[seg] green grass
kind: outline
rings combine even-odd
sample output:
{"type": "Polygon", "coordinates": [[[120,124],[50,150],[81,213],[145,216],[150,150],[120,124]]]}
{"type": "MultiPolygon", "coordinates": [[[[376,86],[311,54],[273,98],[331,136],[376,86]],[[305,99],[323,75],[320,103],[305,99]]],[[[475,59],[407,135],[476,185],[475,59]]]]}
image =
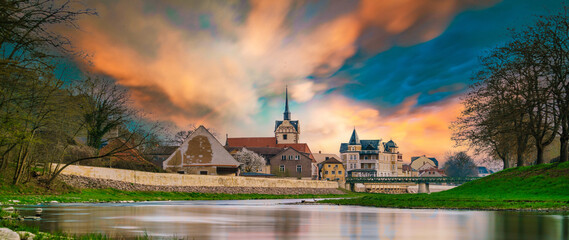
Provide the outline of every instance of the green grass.
{"type": "Polygon", "coordinates": [[[508,210],[540,210],[569,211],[569,163],[557,163],[508,169],[478,180],[467,183],[447,191],[429,194],[402,194],[398,195],[376,194],[371,194],[351,199],[331,200],[321,201],[326,203],[383,207],[410,208],[438,208],[461,209],[508,210]]]}
{"type": "Polygon", "coordinates": [[[135,201],[155,201],[178,200],[235,200],[258,199],[282,199],[305,198],[328,198],[351,197],[361,196],[362,194],[355,193],[341,194],[329,194],[317,195],[311,194],[289,195],[253,194],[236,194],[214,193],[202,193],[170,192],[155,192],[133,191],[125,191],[113,189],[85,189],[80,191],[73,191],[59,195],[53,194],[18,194],[16,193],[0,195],[0,203],[8,204],[10,200],[18,200],[22,204],[35,204],[53,201],[62,203],[75,202],[103,202],[126,201],[132,200],[135,201]]]}

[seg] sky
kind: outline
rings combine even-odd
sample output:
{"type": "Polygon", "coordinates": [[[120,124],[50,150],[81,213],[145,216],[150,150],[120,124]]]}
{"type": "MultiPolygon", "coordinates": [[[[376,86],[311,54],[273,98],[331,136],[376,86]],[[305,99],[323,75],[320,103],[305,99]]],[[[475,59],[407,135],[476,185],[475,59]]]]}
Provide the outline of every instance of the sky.
{"type": "Polygon", "coordinates": [[[292,119],[300,121],[300,141],[308,143],[313,152],[338,153],[340,144],[348,141],[354,127],[361,139],[394,140],[398,145],[406,163],[413,156],[425,155],[442,159],[448,152],[462,150],[454,147],[448,126],[461,112],[460,97],[465,93],[478,66],[478,60],[487,50],[509,40],[508,28],[516,29],[528,24],[538,15],[554,11],[562,5],[561,1],[543,0],[406,0],[318,1],[258,0],[242,1],[132,0],[126,1],[96,0],[84,2],[84,7],[94,8],[98,15],[79,18],[80,31],[64,31],[75,47],[85,53],[88,57],[70,59],[70,67],[107,76],[128,89],[134,106],[146,112],[149,119],[172,123],[180,129],[201,125],[213,129],[223,144],[226,133],[231,137],[274,137],[274,121],[283,119],[285,86],[288,86],[292,119]]]}

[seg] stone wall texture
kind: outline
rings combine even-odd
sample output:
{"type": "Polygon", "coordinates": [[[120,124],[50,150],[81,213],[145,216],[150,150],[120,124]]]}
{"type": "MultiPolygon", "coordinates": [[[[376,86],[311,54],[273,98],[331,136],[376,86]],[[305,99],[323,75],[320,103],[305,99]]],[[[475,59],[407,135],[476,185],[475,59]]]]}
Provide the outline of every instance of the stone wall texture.
{"type": "Polygon", "coordinates": [[[188,186],[211,187],[244,187],[267,188],[308,188],[331,189],[335,189],[339,187],[338,182],[307,180],[288,179],[270,178],[256,178],[232,176],[191,175],[167,173],[154,173],[129,170],[82,166],[77,166],[71,165],[63,170],[62,174],[109,180],[126,182],[136,184],[160,186],[188,186]]]}

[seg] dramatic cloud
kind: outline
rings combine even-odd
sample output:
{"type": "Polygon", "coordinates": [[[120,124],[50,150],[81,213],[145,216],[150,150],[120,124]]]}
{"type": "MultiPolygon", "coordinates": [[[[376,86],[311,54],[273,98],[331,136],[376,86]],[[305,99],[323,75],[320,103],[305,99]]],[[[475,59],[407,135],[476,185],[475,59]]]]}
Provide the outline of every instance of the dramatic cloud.
{"type": "MultiPolygon", "coordinates": [[[[112,77],[120,84],[130,89],[136,106],[151,113],[151,118],[173,122],[181,128],[190,124],[204,124],[221,133],[253,136],[258,135],[271,136],[274,120],[281,117],[284,87],[288,84],[291,95],[294,116],[301,120],[302,138],[314,148],[336,153],[340,142],[344,142],[355,125],[363,138],[394,138],[406,155],[421,154],[441,155],[451,147],[447,125],[458,113],[457,99],[448,97],[465,90],[466,84],[449,81],[447,76],[439,75],[431,83],[422,81],[431,75],[417,76],[411,73],[416,67],[433,64],[433,71],[448,68],[419,53],[405,58],[385,57],[394,47],[413,46],[432,42],[445,31],[458,14],[468,10],[479,10],[492,6],[497,1],[431,0],[295,1],[181,1],[177,0],[159,1],[132,0],[128,1],[91,1],[86,4],[96,9],[100,16],[80,20],[81,31],[71,36],[73,43],[90,55],[89,62],[77,58],[78,63],[91,70],[112,77]],[[430,101],[422,100],[426,95],[430,101]],[[406,78],[401,76],[410,71],[406,78]]],[[[456,46],[450,46],[441,50],[456,53],[456,46]]],[[[466,71],[458,65],[457,70],[466,71]]]]}
{"type": "Polygon", "coordinates": [[[336,153],[339,149],[339,143],[348,142],[354,127],[358,133],[360,139],[381,139],[385,141],[392,140],[398,144],[403,153],[405,161],[413,156],[428,155],[442,159],[445,153],[458,149],[452,148],[453,143],[450,139],[451,133],[448,127],[451,121],[455,120],[460,111],[461,106],[458,98],[453,98],[443,103],[426,105],[419,108],[416,107],[417,101],[416,96],[409,97],[404,103],[396,114],[384,115],[374,107],[360,104],[344,97],[330,95],[328,98],[306,107],[300,114],[306,118],[303,125],[303,139],[314,144],[310,145],[314,151],[323,150],[329,150],[329,146],[333,146],[336,153]]]}

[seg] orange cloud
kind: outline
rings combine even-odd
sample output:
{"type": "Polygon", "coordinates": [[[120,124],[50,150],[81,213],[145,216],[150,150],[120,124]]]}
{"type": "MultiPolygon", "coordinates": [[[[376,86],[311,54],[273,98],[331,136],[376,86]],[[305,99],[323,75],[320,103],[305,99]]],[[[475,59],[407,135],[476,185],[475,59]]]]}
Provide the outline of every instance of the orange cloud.
{"type": "Polygon", "coordinates": [[[163,1],[171,7],[189,16],[200,14],[191,11],[209,12],[216,31],[177,24],[159,11],[154,12],[142,7],[149,3],[142,0],[127,1],[92,2],[100,17],[89,17],[78,22],[83,30],[71,36],[72,43],[92,56],[86,66],[92,70],[115,78],[118,83],[130,89],[136,106],[152,114],[151,118],[170,121],[181,127],[191,124],[205,124],[224,132],[259,132],[259,126],[270,126],[273,122],[265,123],[255,117],[262,111],[260,99],[282,94],[285,82],[302,94],[295,94],[292,98],[303,102],[299,116],[306,141],[318,148],[327,151],[337,150],[339,142],[346,141],[354,124],[363,138],[392,138],[399,143],[406,157],[419,154],[440,155],[451,145],[446,124],[459,112],[456,99],[447,103],[416,108],[412,98],[401,106],[398,113],[384,116],[374,107],[337,96],[326,97],[320,94],[339,84],[325,81],[314,82],[306,77],[313,75],[323,78],[335,72],[361,47],[367,50],[385,49],[393,44],[416,44],[438,36],[456,14],[466,8],[477,6],[485,6],[494,1],[424,0],[394,0],[384,1],[364,0],[352,11],[344,12],[306,30],[292,31],[286,18],[299,2],[285,1],[252,1],[242,21],[236,21],[243,13],[237,11],[235,2],[224,3],[208,1],[163,1]]]}
{"type": "Polygon", "coordinates": [[[361,139],[382,139],[386,141],[391,139],[399,145],[405,161],[409,162],[412,156],[426,155],[436,157],[441,160],[448,151],[458,150],[451,147],[455,144],[450,140],[451,132],[448,128],[451,121],[455,120],[461,110],[461,106],[458,96],[444,103],[416,107],[416,97],[408,98],[397,113],[384,116],[378,110],[371,106],[353,101],[340,96],[334,96],[302,109],[301,115],[306,117],[300,121],[303,130],[302,140],[310,143],[313,151],[320,150],[326,152],[337,153],[341,142],[347,142],[354,127],[355,127],[361,139]]]}

